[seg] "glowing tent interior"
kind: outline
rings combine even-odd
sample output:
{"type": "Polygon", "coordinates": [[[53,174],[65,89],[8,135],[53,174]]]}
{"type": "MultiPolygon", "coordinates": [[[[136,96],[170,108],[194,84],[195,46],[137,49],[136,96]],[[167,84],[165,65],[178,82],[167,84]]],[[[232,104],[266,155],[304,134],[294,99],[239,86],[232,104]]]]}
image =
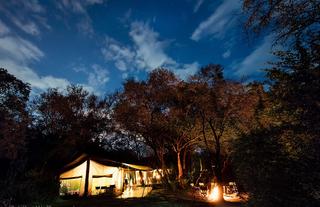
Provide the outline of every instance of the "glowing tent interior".
{"type": "Polygon", "coordinates": [[[98,157],[90,156],[83,154],[72,162],[64,167],[59,177],[60,181],[60,196],[71,195],[88,196],[102,194],[111,189],[118,192],[122,192],[129,186],[145,186],[160,182],[160,177],[158,171],[146,166],[118,162],[111,160],[98,157]]]}

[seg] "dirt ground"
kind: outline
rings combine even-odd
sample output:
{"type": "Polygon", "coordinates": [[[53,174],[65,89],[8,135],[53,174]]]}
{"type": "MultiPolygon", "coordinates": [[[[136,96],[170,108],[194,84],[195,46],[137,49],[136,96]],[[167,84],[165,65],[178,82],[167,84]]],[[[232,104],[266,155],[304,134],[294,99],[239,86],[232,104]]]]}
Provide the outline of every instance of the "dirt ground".
{"type": "Polygon", "coordinates": [[[239,202],[226,202],[219,204],[215,203],[197,199],[193,196],[189,196],[190,194],[182,192],[178,192],[174,193],[165,191],[160,189],[153,190],[148,196],[141,198],[129,198],[125,199],[121,198],[99,197],[82,198],[65,200],[60,199],[51,205],[54,206],[64,207],[71,206],[81,206],[100,207],[104,206],[108,207],[112,206],[129,207],[214,207],[240,207],[243,205],[239,202]]]}

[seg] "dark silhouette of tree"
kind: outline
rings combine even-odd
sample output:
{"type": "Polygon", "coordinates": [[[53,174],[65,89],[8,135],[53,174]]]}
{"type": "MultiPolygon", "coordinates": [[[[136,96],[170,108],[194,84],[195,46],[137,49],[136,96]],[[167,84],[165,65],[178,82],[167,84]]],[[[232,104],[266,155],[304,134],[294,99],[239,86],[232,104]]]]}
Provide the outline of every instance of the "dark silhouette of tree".
{"type": "MultiPolygon", "coordinates": [[[[97,96],[90,94],[81,87],[75,86],[68,86],[67,90],[61,92],[56,89],[50,89],[46,92],[42,93],[38,98],[33,101],[33,126],[40,136],[39,139],[34,140],[36,146],[41,143],[43,151],[43,155],[47,161],[53,160],[57,166],[61,165],[61,160],[67,160],[79,153],[87,152],[96,148],[102,147],[104,140],[111,130],[112,124],[110,115],[111,111],[111,103],[106,99],[99,99],[97,96]]],[[[52,162],[50,166],[54,166],[52,162]]]]}
{"type": "Polygon", "coordinates": [[[19,193],[19,179],[25,170],[27,159],[25,158],[26,148],[26,137],[27,127],[29,123],[29,117],[26,109],[30,91],[29,85],[23,82],[7,72],[8,71],[0,67],[0,153],[1,169],[0,178],[0,199],[7,199],[11,198],[19,193]]]}
{"type": "Polygon", "coordinates": [[[267,117],[268,123],[263,126],[259,126],[254,129],[235,142],[233,156],[237,174],[250,195],[249,205],[260,206],[319,206],[319,196],[320,148],[319,136],[320,130],[319,123],[320,119],[319,110],[320,104],[318,95],[320,91],[319,49],[320,41],[319,31],[320,1],[286,1],[281,0],[277,1],[245,1],[245,6],[251,13],[248,24],[259,29],[270,25],[278,36],[274,43],[290,43],[281,51],[274,52],[278,58],[277,62],[273,63],[267,73],[269,87],[267,104],[260,110],[258,118],[262,116],[267,117]]]}
{"type": "Polygon", "coordinates": [[[320,120],[319,107],[320,99],[318,95],[320,91],[320,49],[319,51],[320,42],[309,48],[305,48],[300,41],[297,41],[295,47],[287,51],[280,51],[276,53],[279,57],[279,61],[273,64],[273,67],[267,71],[267,75],[272,83],[270,90],[270,98],[277,107],[275,109],[275,113],[279,114],[279,121],[285,124],[299,123],[300,124],[307,129],[314,130],[318,130],[319,125],[318,124],[320,120]]]}
{"type": "Polygon", "coordinates": [[[23,151],[25,139],[25,133],[26,127],[28,123],[28,114],[26,108],[27,102],[29,98],[30,88],[28,84],[23,83],[23,82],[7,72],[6,70],[1,68],[0,71],[0,122],[1,131],[0,129],[1,136],[0,141],[0,158],[16,159],[19,155],[18,154],[23,151]]]}
{"type": "Polygon", "coordinates": [[[311,37],[317,36],[319,39],[320,24],[319,26],[320,18],[320,2],[317,0],[300,0],[296,1],[278,0],[267,1],[265,0],[244,0],[243,5],[244,12],[247,16],[247,20],[245,24],[245,28],[251,30],[258,33],[262,31],[263,29],[270,28],[272,32],[277,35],[277,42],[285,42],[291,38],[296,39],[303,39],[305,40],[311,37]]]}

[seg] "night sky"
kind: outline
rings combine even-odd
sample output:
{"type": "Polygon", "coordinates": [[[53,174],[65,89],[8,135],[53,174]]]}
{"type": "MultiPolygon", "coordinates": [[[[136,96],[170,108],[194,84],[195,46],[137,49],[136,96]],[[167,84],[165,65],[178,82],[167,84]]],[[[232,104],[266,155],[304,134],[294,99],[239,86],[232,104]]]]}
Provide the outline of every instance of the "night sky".
{"type": "Polygon", "coordinates": [[[70,84],[80,84],[86,89],[99,95],[119,89],[126,78],[145,79],[147,73],[158,67],[164,67],[170,69],[181,78],[185,79],[188,75],[193,74],[201,67],[209,63],[216,63],[224,66],[226,78],[249,81],[254,80],[261,80],[264,76],[262,69],[267,67],[266,62],[272,60],[270,53],[272,36],[267,34],[256,37],[246,35],[243,29],[243,22],[246,18],[241,12],[241,1],[235,0],[133,0],[81,0],[34,1],[0,0],[0,67],[6,68],[10,72],[23,81],[30,83],[34,92],[41,92],[50,87],[63,88],[70,84]]]}

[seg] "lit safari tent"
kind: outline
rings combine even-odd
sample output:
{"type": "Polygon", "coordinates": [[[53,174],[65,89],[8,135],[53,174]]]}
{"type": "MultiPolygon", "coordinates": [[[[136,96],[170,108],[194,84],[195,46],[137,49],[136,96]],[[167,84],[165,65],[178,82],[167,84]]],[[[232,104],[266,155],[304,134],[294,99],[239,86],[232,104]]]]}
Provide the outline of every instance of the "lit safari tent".
{"type": "Polygon", "coordinates": [[[60,181],[60,196],[72,195],[87,196],[103,194],[110,192],[120,195],[121,194],[129,189],[131,190],[137,187],[144,186],[151,186],[152,184],[159,183],[161,177],[159,174],[158,170],[154,170],[147,166],[133,164],[123,163],[99,157],[91,156],[84,154],[79,157],[64,167],[59,177],[60,181]]]}

